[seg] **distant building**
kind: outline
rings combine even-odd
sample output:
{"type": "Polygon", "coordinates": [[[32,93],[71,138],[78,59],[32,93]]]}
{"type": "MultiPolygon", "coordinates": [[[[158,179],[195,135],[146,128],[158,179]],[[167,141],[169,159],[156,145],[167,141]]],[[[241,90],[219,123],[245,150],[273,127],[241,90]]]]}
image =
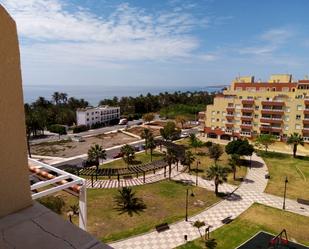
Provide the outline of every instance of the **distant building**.
{"type": "Polygon", "coordinates": [[[242,137],[253,138],[260,134],[271,134],[284,141],[290,135],[295,132],[301,134],[306,142],[309,142],[309,79],[294,81],[292,79],[292,75],[288,74],[271,75],[269,82],[255,81],[253,76],[239,77],[234,80],[229,88],[216,96],[213,105],[208,105],[206,109],[205,128],[204,127],[205,134],[209,137],[224,139],[229,140],[235,137],[242,137]]]}
{"type": "Polygon", "coordinates": [[[76,110],[77,121],[77,125],[84,125],[91,126],[95,124],[108,124],[112,121],[119,120],[120,118],[120,107],[100,106],[96,107],[90,107],[76,110]]]}

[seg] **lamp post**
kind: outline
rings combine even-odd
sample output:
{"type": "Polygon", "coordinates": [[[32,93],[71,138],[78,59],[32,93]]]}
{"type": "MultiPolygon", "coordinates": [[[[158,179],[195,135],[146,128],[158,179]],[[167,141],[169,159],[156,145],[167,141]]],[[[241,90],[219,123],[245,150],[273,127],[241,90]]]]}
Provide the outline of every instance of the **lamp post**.
{"type": "Polygon", "coordinates": [[[286,195],[286,191],[288,180],[287,175],[285,181],[284,195],[283,206],[283,210],[285,210],[285,205],[286,195]]]}
{"type": "MultiPolygon", "coordinates": [[[[187,187],[186,194],[186,210],[185,217],[185,221],[188,221],[188,202],[189,190],[187,187]]],[[[192,190],[191,191],[191,197],[194,197],[194,194],[192,190]]]]}
{"type": "Polygon", "coordinates": [[[199,159],[198,161],[197,159],[196,172],[196,186],[198,186],[198,171],[199,173],[198,169],[199,171],[198,167],[200,163],[199,159]]]}

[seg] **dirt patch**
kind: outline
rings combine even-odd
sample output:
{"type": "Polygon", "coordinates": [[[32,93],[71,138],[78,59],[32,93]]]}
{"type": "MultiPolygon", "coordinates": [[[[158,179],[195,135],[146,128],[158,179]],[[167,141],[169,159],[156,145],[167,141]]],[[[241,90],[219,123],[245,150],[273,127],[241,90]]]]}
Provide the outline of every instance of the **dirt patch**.
{"type": "MultiPolygon", "coordinates": [[[[143,131],[146,127],[140,127],[141,126],[137,127],[133,127],[126,130],[128,132],[136,135],[141,136],[141,135],[143,131]]],[[[153,134],[154,136],[158,136],[160,135],[160,131],[159,129],[149,128],[147,127],[153,134]]]]}
{"type": "Polygon", "coordinates": [[[85,138],[85,142],[79,142],[67,140],[68,141],[62,141],[46,142],[34,145],[31,146],[31,150],[32,154],[39,155],[61,157],[70,157],[79,155],[86,154],[89,148],[94,144],[99,144],[104,148],[108,148],[119,145],[133,142],[138,140],[135,138],[119,132],[116,133],[102,134],[96,136],[85,138]]]}

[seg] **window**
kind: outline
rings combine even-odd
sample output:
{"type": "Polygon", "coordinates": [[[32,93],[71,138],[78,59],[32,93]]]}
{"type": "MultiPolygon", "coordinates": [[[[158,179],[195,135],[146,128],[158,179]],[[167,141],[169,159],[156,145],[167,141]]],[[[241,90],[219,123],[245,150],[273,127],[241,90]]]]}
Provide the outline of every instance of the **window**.
{"type": "Polygon", "coordinates": [[[212,117],[211,122],[215,122],[215,119],[213,118],[212,117]]]}
{"type": "Polygon", "coordinates": [[[89,118],[87,118],[87,121],[89,121],[89,118]]]}
{"type": "Polygon", "coordinates": [[[239,99],[242,99],[242,96],[239,96],[239,99]]]}
{"type": "Polygon", "coordinates": [[[259,110],[259,106],[255,106],[255,110],[259,110]]]}
{"type": "Polygon", "coordinates": [[[215,115],[215,111],[212,111],[212,115],[215,115]]]}
{"type": "Polygon", "coordinates": [[[219,120],[221,119],[216,119],[217,122],[221,121],[219,120]]]}
{"type": "Polygon", "coordinates": [[[296,124],[295,127],[295,129],[300,130],[301,129],[301,125],[300,124],[296,124]]]}
{"type": "Polygon", "coordinates": [[[237,117],[240,117],[241,115],[238,111],[236,114],[237,117]]]}
{"type": "Polygon", "coordinates": [[[87,113],[87,116],[89,116],[89,113],[87,113]]]}
{"type": "Polygon", "coordinates": [[[285,121],[289,121],[289,116],[287,116],[289,115],[285,116],[285,121]]]}
{"type": "Polygon", "coordinates": [[[301,115],[296,115],[296,120],[300,120],[301,119],[301,115]]]}
{"type": "Polygon", "coordinates": [[[302,110],[302,105],[297,105],[297,110],[302,110]]]}
{"type": "Polygon", "coordinates": [[[240,104],[236,104],[235,107],[237,109],[241,109],[241,105],[240,104]]]}
{"type": "Polygon", "coordinates": [[[260,115],[256,114],[255,113],[254,118],[258,119],[260,117],[258,116],[260,115]]]}
{"type": "Polygon", "coordinates": [[[289,112],[290,112],[290,107],[286,107],[286,111],[289,112]]]}
{"type": "Polygon", "coordinates": [[[220,114],[220,111],[217,111],[217,114],[220,114]]]}

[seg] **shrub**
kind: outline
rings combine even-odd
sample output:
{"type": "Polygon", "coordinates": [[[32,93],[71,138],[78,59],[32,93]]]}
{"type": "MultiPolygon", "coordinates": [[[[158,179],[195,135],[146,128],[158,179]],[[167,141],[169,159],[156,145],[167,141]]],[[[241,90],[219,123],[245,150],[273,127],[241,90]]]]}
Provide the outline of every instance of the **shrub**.
{"type": "Polygon", "coordinates": [[[210,141],[205,142],[204,144],[207,148],[211,147],[213,143],[210,141]]]}
{"type": "Polygon", "coordinates": [[[63,199],[57,196],[49,196],[41,198],[38,201],[43,205],[53,211],[59,214],[62,214],[63,208],[65,207],[65,203],[63,199]]]}
{"type": "Polygon", "coordinates": [[[79,126],[75,126],[73,129],[73,133],[78,133],[83,132],[89,130],[89,127],[85,125],[77,125],[79,126]]]}
{"type": "Polygon", "coordinates": [[[65,126],[57,124],[52,124],[54,125],[50,125],[48,129],[51,132],[56,133],[60,135],[65,135],[67,134],[65,126]]]}

